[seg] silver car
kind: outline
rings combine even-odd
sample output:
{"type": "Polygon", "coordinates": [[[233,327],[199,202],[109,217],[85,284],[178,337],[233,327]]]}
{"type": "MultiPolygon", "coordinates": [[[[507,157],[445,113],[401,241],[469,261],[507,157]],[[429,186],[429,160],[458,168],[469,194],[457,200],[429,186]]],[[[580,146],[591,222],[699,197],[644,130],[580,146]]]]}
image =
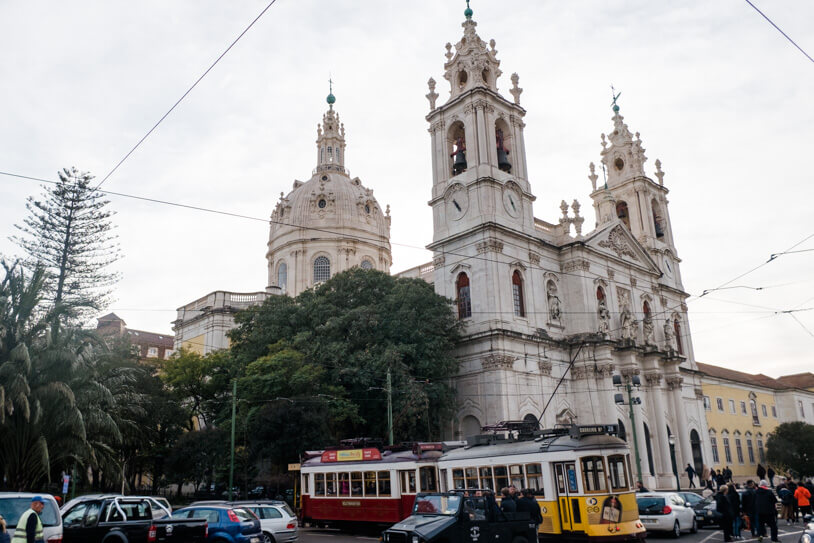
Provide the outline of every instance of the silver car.
{"type": "Polygon", "coordinates": [[[695,512],[691,505],[684,500],[680,495],[674,492],[649,492],[636,494],[639,511],[639,518],[648,532],[658,531],[671,533],[673,537],[679,537],[682,531],[697,533],[697,524],[695,512]]]}
{"type": "Polygon", "coordinates": [[[47,543],[52,542],[61,542],[63,536],[62,521],[57,503],[53,496],[48,494],[18,493],[5,493],[0,493],[0,513],[7,522],[7,527],[10,537],[13,538],[18,519],[31,506],[31,499],[35,496],[41,496],[44,501],[44,508],[40,514],[40,518],[43,526],[44,541],[47,543]]]}
{"type": "Polygon", "coordinates": [[[287,503],[283,502],[278,502],[270,503],[261,501],[257,503],[241,502],[241,505],[249,509],[256,514],[260,521],[261,527],[263,534],[263,543],[294,543],[298,537],[298,522],[296,516],[287,503]]]}

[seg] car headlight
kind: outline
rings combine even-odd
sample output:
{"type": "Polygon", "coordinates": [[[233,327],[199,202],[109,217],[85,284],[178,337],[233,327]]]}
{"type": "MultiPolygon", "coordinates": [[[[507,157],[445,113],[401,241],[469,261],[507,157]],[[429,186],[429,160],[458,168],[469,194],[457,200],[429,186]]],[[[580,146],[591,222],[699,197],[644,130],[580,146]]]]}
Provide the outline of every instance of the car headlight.
{"type": "Polygon", "coordinates": [[[420,543],[420,539],[417,535],[413,535],[412,538],[412,543],[420,543]]]}
{"type": "Polygon", "coordinates": [[[811,543],[811,537],[809,534],[805,533],[801,536],[801,538],[800,542],[803,543],[811,543]]]}

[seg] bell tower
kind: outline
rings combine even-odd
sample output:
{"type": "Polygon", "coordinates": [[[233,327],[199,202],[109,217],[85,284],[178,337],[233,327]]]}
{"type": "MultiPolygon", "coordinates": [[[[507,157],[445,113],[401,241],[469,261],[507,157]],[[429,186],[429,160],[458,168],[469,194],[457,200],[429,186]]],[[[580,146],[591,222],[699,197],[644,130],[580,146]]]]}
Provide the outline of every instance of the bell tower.
{"type": "Polygon", "coordinates": [[[651,254],[665,274],[680,286],[681,282],[678,273],[678,259],[668,210],[667,189],[664,184],[664,176],[659,159],[655,161],[655,181],[645,174],[644,165],[647,160],[639,133],[631,133],[621,114],[617,100],[620,94],[613,95],[613,130],[607,135],[601,134],[601,164],[605,179],[604,186],[597,186],[598,175],[594,163],[590,164],[590,179],[593,186],[592,198],[597,220],[597,227],[619,220],[651,254]]]}

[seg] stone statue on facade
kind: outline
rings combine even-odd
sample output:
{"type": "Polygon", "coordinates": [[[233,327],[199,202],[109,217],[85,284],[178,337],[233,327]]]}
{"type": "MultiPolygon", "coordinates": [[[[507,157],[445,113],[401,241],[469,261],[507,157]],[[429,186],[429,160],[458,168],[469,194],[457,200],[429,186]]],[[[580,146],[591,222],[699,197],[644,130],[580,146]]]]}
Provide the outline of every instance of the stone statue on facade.
{"type": "Polygon", "coordinates": [[[663,328],[665,337],[665,350],[672,352],[677,350],[677,345],[674,331],[672,325],[671,320],[667,319],[664,324],[663,328]]]}
{"type": "Polygon", "coordinates": [[[561,318],[561,303],[559,298],[557,295],[557,287],[553,282],[549,282],[547,290],[549,313],[551,321],[559,322],[561,318]]]}
{"type": "Polygon", "coordinates": [[[621,324],[621,339],[628,341],[635,341],[636,337],[636,328],[637,322],[633,317],[633,315],[628,306],[625,306],[620,316],[621,324]]]}
{"type": "Polygon", "coordinates": [[[650,346],[654,345],[654,327],[652,318],[649,314],[644,317],[643,323],[643,340],[645,345],[650,346]]]}
{"type": "Polygon", "coordinates": [[[599,333],[606,337],[609,335],[610,325],[610,313],[607,307],[604,299],[599,301],[598,311],[599,323],[599,333]]]}

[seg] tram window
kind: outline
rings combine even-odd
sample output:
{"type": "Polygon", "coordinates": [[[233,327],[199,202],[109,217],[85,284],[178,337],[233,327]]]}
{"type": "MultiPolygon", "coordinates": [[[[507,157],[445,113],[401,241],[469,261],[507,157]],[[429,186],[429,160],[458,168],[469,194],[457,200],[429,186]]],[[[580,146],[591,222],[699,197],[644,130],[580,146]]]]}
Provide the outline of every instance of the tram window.
{"type": "Polygon", "coordinates": [[[629,486],[627,479],[627,472],[625,462],[625,457],[622,455],[613,455],[608,457],[608,468],[611,486],[612,490],[618,490],[622,489],[627,490],[629,486]]]}
{"type": "Polygon", "coordinates": [[[336,496],[337,494],[336,473],[326,473],[326,496],[336,496]]]}
{"type": "Polygon", "coordinates": [[[435,467],[419,467],[420,489],[423,492],[438,492],[438,486],[435,467]]]}
{"type": "Polygon", "coordinates": [[[565,479],[563,471],[563,466],[560,464],[555,464],[555,471],[557,483],[558,491],[560,495],[564,494],[566,491],[565,483],[565,479]]]}
{"type": "Polygon", "coordinates": [[[518,489],[522,489],[525,488],[524,480],[523,467],[522,465],[513,465],[509,467],[510,479],[510,484],[518,489]]]}
{"type": "Polygon", "coordinates": [[[447,471],[446,469],[442,469],[441,471],[440,469],[440,491],[443,492],[447,492],[448,488],[447,471]]]}
{"type": "Polygon", "coordinates": [[[301,494],[308,494],[309,492],[309,481],[310,475],[308,474],[303,474],[302,477],[301,486],[302,490],[301,494]]]}
{"type": "Polygon", "coordinates": [[[589,457],[584,457],[581,459],[585,492],[598,492],[607,490],[606,477],[604,471],[604,459],[600,456],[593,456],[589,457]]]}
{"type": "Polygon", "coordinates": [[[363,496],[363,487],[362,480],[363,482],[362,472],[351,472],[351,496],[363,496]]]}
{"type": "Polygon", "coordinates": [[[544,495],[544,492],[542,476],[542,468],[540,464],[526,464],[527,487],[533,491],[535,495],[544,495]]]}
{"type": "Polygon", "coordinates": [[[461,489],[465,488],[464,483],[463,469],[452,469],[453,481],[453,485],[454,489],[461,489]]]}
{"type": "Polygon", "coordinates": [[[378,496],[391,496],[391,490],[390,471],[378,471],[378,496]]]}
{"type": "Polygon", "coordinates": [[[369,496],[374,497],[377,495],[376,482],[376,473],[372,471],[367,471],[369,472],[364,472],[364,490],[365,496],[369,496]]]}
{"type": "Polygon", "coordinates": [[[465,478],[466,488],[478,488],[477,468],[473,467],[465,468],[464,473],[465,471],[465,478]]]}
{"type": "Polygon", "coordinates": [[[315,496],[325,496],[325,474],[317,473],[315,476],[315,496]]]}
{"type": "Polygon", "coordinates": [[[349,474],[345,472],[339,474],[338,483],[339,491],[339,496],[349,496],[350,492],[350,487],[349,474]]]}
{"type": "Polygon", "coordinates": [[[495,484],[498,491],[503,488],[509,486],[507,468],[504,466],[498,466],[494,468],[495,484]]]}
{"type": "Polygon", "coordinates": [[[401,493],[416,493],[416,475],[414,470],[405,470],[399,471],[399,475],[401,486],[401,493]]]}
{"type": "Polygon", "coordinates": [[[480,482],[481,488],[486,489],[490,489],[494,490],[494,484],[492,476],[492,467],[479,467],[480,475],[480,482]]]}

